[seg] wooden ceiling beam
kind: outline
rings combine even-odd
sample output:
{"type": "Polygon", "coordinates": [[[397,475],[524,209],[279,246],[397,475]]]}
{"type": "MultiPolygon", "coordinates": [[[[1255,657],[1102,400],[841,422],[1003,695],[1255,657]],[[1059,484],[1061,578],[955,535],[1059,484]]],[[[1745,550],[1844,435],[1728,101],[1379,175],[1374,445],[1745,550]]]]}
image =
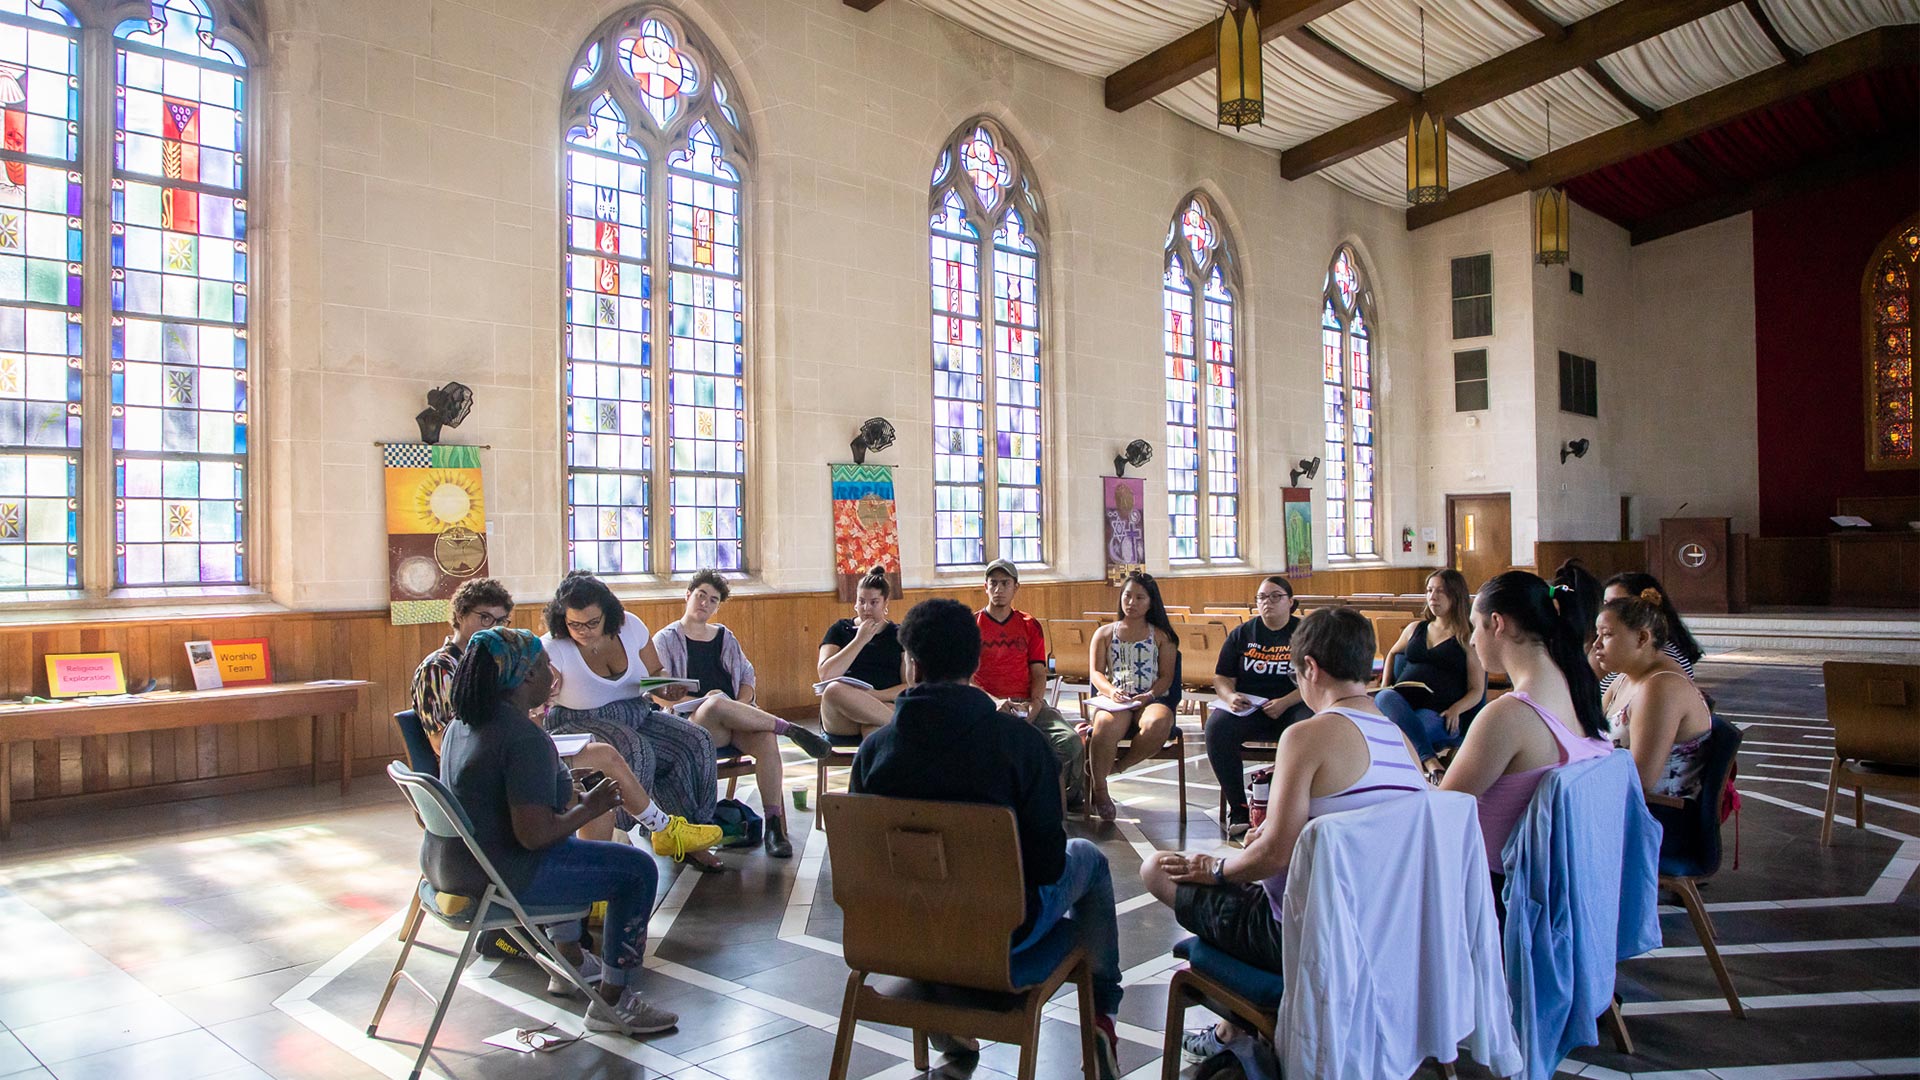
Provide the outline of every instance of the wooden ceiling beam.
{"type": "MultiPolygon", "coordinates": [[[[1563,38],[1541,38],[1456,75],[1427,90],[1418,105],[1443,116],[1456,116],[1694,21],[1740,0],[1623,0],[1567,27],[1563,38]]],[[[1282,174],[1289,179],[1301,178],[1404,136],[1414,107],[1395,103],[1308,140],[1282,153],[1282,174]]]]}
{"type": "Polygon", "coordinates": [[[1643,121],[1652,121],[1658,114],[1658,110],[1654,109],[1626,90],[1610,75],[1602,65],[1595,61],[1582,65],[1582,70],[1587,74],[1605,91],[1630,112],[1643,121]]]}
{"type": "Polygon", "coordinates": [[[1814,160],[1786,172],[1731,191],[1717,194],[1645,219],[1629,227],[1631,244],[1639,245],[1768,205],[1791,196],[1818,190],[1905,160],[1911,165],[1914,160],[1914,148],[1899,141],[1814,160]]]}
{"type": "Polygon", "coordinates": [[[1519,18],[1530,25],[1544,37],[1550,40],[1559,40],[1566,35],[1566,27],[1529,0],[1498,0],[1502,5],[1519,18]]]}
{"type": "MultiPolygon", "coordinates": [[[[1105,105],[1111,110],[1124,112],[1215,68],[1219,23],[1211,21],[1108,75],[1104,84],[1105,105]]],[[[1273,41],[1344,5],[1348,0],[1264,0],[1259,6],[1260,37],[1263,43],[1273,41]]]]}
{"type": "Polygon", "coordinates": [[[1416,229],[1524,192],[1556,184],[1684,139],[1774,104],[1806,94],[1867,71],[1909,62],[1920,49],[1920,27],[1904,25],[1878,28],[1807,55],[1799,65],[1778,65],[1684,102],[1684,108],[1664,109],[1654,121],[1625,124],[1533,160],[1524,172],[1499,174],[1452,191],[1443,203],[1408,208],[1407,228],[1416,229]]]}
{"type": "Polygon", "coordinates": [[[1777,27],[1758,0],[1744,0],[1747,11],[1785,62],[1789,64],[1798,64],[1803,60],[1803,54],[1788,43],[1781,34],[1777,27]]]}
{"type": "Polygon", "coordinates": [[[1331,69],[1374,91],[1403,104],[1411,104],[1419,98],[1417,93],[1363,63],[1324,38],[1310,27],[1302,27],[1287,35],[1287,39],[1331,69]]]}

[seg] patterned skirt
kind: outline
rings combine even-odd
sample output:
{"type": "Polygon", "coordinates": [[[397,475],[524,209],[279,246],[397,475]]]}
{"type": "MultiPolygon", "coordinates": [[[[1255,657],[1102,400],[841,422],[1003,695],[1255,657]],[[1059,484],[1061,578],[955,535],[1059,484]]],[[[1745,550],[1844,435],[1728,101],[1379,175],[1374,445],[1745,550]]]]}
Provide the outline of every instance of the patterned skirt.
{"type": "Polygon", "coordinates": [[[663,811],[698,824],[711,824],[718,792],[716,758],[709,734],[703,729],[668,712],[652,708],[643,698],[620,700],[597,709],[583,710],[550,707],[544,720],[548,732],[586,734],[615,748],[663,811]]]}

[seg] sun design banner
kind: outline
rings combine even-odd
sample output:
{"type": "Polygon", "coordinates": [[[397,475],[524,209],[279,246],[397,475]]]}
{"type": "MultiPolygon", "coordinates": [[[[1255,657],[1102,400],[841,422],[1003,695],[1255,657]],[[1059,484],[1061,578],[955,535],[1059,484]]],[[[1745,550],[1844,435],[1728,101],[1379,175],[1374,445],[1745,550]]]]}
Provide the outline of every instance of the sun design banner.
{"type": "Polygon", "coordinates": [[[482,480],[477,447],[392,442],[384,447],[391,619],[394,626],[445,622],[449,615],[449,601],[461,582],[488,572],[482,480]]]}
{"type": "Polygon", "coordinates": [[[897,519],[891,465],[830,464],[834,535],[835,575],[840,600],[853,601],[859,579],[874,566],[883,567],[887,574],[893,599],[901,597],[900,556],[897,519]]]}

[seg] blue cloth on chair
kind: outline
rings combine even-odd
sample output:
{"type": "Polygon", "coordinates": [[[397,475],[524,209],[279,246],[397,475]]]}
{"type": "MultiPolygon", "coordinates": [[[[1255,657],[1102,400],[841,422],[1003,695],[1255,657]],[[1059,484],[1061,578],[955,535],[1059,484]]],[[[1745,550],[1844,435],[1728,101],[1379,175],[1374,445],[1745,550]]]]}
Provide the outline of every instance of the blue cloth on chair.
{"type": "Polygon", "coordinates": [[[1189,937],[1174,945],[1174,955],[1187,960],[1193,969],[1262,1008],[1277,1009],[1285,986],[1281,976],[1253,966],[1209,945],[1197,937],[1189,937]]]}
{"type": "Polygon", "coordinates": [[[1045,935],[1032,945],[1011,955],[1009,972],[1012,984],[1017,988],[1026,988],[1043,982],[1078,943],[1076,928],[1071,919],[1062,919],[1045,935]]]}

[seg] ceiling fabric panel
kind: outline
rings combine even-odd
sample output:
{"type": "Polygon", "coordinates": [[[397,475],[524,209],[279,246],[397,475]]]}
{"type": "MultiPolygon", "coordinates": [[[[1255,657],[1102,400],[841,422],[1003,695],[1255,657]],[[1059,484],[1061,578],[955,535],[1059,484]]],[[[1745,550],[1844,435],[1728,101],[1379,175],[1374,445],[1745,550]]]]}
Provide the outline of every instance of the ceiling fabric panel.
{"type": "Polygon", "coordinates": [[[1576,70],[1463,114],[1462,119],[1476,132],[1500,147],[1528,160],[1547,153],[1548,104],[1550,100],[1552,146],[1559,148],[1637,119],[1586,73],[1576,70]]]}
{"type": "Polygon", "coordinates": [[[1578,21],[1614,5],[1619,0],[1534,0],[1535,5],[1564,25],[1578,21]]]}
{"type": "MultiPolygon", "coordinates": [[[[1366,65],[1409,88],[1421,89],[1420,5],[1412,0],[1355,0],[1310,24],[1325,38],[1366,65]]],[[[1539,35],[1496,0],[1452,0],[1444,7],[1426,6],[1426,83],[1427,87],[1535,39],[1539,35]]]]}
{"type": "MultiPolygon", "coordinates": [[[[1354,194],[1389,206],[1404,207],[1406,203],[1406,170],[1405,139],[1401,138],[1363,154],[1327,167],[1319,173],[1340,187],[1354,194]]],[[[1449,181],[1451,187],[1457,188],[1503,171],[1505,167],[1453,137],[1449,142],[1449,181]]]]}
{"type": "MultiPolygon", "coordinates": [[[[1280,150],[1390,104],[1392,99],[1360,85],[1325,66],[1283,38],[1263,45],[1266,110],[1264,122],[1241,129],[1235,136],[1229,128],[1222,132],[1263,147],[1280,150]]],[[[1217,111],[1216,79],[1209,74],[1177,87],[1154,100],[1177,114],[1205,126],[1215,126],[1217,111]]]]}
{"type": "Polygon", "coordinates": [[[1782,60],[1743,4],[1722,10],[1602,59],[1600,63],[1627,92],[1655,109],[1662,109],[1778,64],[1782,60]]]}
{"type": "Polygon", "coordinates": [[[1216,0],[934,0],[915,0],[918,5],[1010,48],[1079,73],[1102,77],[1174,40],[1194,28],[1219,18],[1223,5],[1216,0]]]}
{"type": "Polygon", "coordinates": [[[1804,52],[1814,51],[1879,26],[1920,22],[1920,0],[1760,0],[1776,28],[1790,45],[1804,52]]]}

